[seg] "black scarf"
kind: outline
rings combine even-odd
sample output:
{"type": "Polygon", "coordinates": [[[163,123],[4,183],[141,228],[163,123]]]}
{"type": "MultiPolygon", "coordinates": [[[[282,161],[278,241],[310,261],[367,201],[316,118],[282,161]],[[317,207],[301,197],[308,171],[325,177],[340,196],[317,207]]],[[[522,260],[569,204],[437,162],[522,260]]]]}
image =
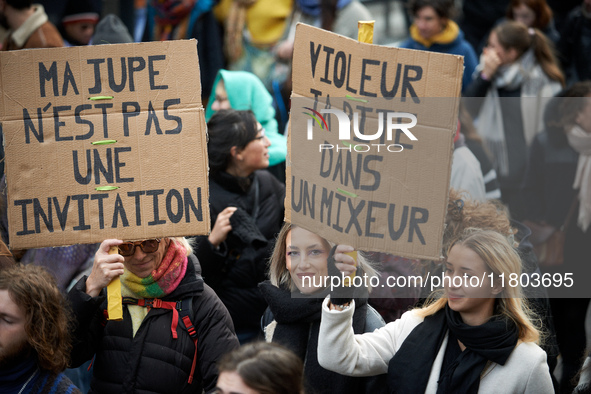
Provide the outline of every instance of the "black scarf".
{"type": "Polygon", "coordinates": [[[517,343],[518,337],[518,329],[514,322],[504,317],[494,316],[485,324],[478,326],[469,326],[463,322],[459,313],[452,310],[446,304],[445,308],[428,317],[412,331],[404,341],[401,347],[389,363],[388,376],[388,383],[391,393],[425,393],[433,364],[448,329],[467,347],[458,358],[454,360],[443,376],[439,377],[437,393],[442,394],[452,393],[467,394],[477,393],[479,388],[481,374],[489,361],[504,365],[517,343]]]}
{"type": "MultiPolygon", "coordinates": [[[[328,291],[322,292],[311,297],[301,298],[292,298],[291,291],[274,286],[267,280],[259,285],[272,313],[277,325],[274,331],[272,341],[283,345],[296,353],[304,362],[306,392],[318,394],[327,393],[362,393],[366,378],[356,378],[344,376],[324,369],[318,363],[317,351],[318,345],[318,338],[322,308],[322,303],[328,291]]],[[[355,299],[356,308],[353,318],[353,329],[356,334],[364,332],[367,313],[367,299],[355,299]]]]}
{"type": "Polygon", "coordinates": [[[224,171],[219,171],[210,173],[210,179],[223,186],[225,189],[237,194],[246,194],[248,193],[253,182],[255,176],[254,172],[246,177],[241,177],[232,175],[224,171]]]}

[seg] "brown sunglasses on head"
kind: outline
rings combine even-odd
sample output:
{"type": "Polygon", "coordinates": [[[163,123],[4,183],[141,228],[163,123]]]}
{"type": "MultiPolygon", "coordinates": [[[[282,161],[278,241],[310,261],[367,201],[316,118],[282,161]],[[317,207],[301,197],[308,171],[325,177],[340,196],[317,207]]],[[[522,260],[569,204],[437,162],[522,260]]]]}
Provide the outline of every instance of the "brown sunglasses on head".
{"type": "Polygon", "coordinates": [[[160,239],[151,239],[147,240],[132,242],[124,242],[118,246],[119,250],[119,254],[123,256],[132,256],[135,252],[136,247],[139,246],[144,253],[152,253],[157,251],[159,247],[160,243],[160,239]]]}

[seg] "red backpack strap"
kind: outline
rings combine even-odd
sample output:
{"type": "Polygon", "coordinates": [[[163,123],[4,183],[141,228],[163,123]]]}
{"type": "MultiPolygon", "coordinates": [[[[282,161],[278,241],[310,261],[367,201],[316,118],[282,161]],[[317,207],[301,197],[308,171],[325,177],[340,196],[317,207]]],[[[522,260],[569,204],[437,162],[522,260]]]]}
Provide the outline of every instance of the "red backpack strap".
{"type": "Polygon", "coordinates": [[[197,358],[198,352],[197,344],[198,344],[197,332],[192,322],[190,317],[192,309],[192,296],[181,301],[181,307],[180,312],[182,321],[190,336],[193,340],[195,349],[194,354],[191,370],[188,381],[189,385],[193,382],[193,378],[196,365],[197,358]]]}
{"type": "Polygon", "coordinates": [[[105,327],[108,320],[108,311],[107,309],[103,309],[102,311],[101,324],[102,327],[105,327]]]}

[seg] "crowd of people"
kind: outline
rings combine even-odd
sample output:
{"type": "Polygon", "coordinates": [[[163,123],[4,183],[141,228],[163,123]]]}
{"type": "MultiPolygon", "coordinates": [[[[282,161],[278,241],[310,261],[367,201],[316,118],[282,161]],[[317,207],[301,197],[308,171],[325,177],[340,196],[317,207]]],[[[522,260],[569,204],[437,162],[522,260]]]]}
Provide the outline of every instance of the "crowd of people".
{"type": "Polygon", "coordinates": [[[357,39],[357,21],[373,18],[361,0],[168,0],[120,1],[120,15],[104,15],[100,0],[68,0],[35,4],[30,0],[0,0],[0,25],[6,32],[1,51],[197,38],[202,97],[208,129],[209,205],[212,226],[209,235],[138,240],[108,239],[99,244],[9,251],[6,179],[0,183],[0,393],[320,393],[591,393],[591,358],[585,326],[590,297],[573,298],[566,288],[550,289],[531,285],[502,286],[501,278],[570,272],[584,282],[591,246],[591,0],[464,0],[459,10],[454,0],[409,0],[406,9],[409,22],[407,38],[393,45],[402,48],[463,56],[462,99],[455,138],[441,261],[413,260],[386,253],[358,251],[315,234],[313,230],[285,222],[287,135],[295,27],[299,21],[357,39]],[[403,289],[385,286],[385,278],[429,274],[448,278],[479,277],[486,283],[480,286],[449,280],[433,292],[419,287],[403,289]],[[109,319],[106,287],[113,280],[121,280],[123,319],[109,319]],[[358,275],[377,279],[375,287],[329,286],[331,278],[358,275]],[[550,241],[562,239],[559,255],[550,257],[550,241]]]}

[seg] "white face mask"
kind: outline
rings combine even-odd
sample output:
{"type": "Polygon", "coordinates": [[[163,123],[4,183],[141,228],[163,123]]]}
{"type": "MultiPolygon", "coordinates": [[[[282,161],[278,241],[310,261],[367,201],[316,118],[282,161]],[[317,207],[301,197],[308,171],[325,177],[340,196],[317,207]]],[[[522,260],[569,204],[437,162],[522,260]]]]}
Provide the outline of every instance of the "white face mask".
{"type": "Polygon", "coordinates": [[[584,129],[578,124],[575,124],[567,133],[567,138],[570,146],[581,155],[591,155],[591,132],[588,132],[584,129]]]}
{"type": "Polygon", "coordinates": [[[567,133],[567,135],[571,135],[575,137],[582,138],[588,137],[591,138],[591,131],[586,130],[578,124],[575,124],[567,133]]]}
{"type": "Polygon", "coordinates": [[[580,199],[578,218],[577,222],[579,226],[583,231],[587,231],[591,225],[591,132],[587,132],[577,124],[567,133],[569,144],[573,149],[579,153],[579,157],[575,179],[573,186],[574,189],[579,189],[579,201],[580,199]]]}

